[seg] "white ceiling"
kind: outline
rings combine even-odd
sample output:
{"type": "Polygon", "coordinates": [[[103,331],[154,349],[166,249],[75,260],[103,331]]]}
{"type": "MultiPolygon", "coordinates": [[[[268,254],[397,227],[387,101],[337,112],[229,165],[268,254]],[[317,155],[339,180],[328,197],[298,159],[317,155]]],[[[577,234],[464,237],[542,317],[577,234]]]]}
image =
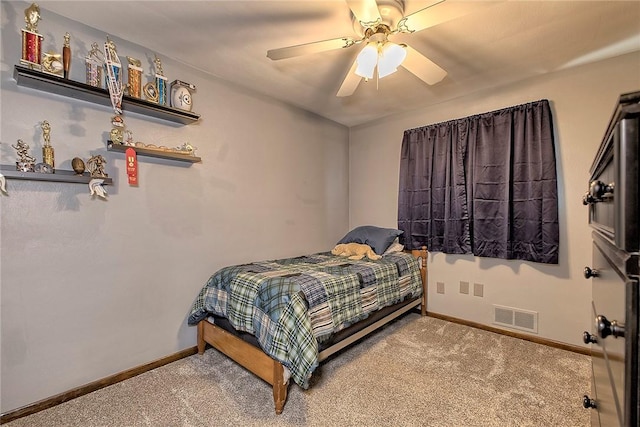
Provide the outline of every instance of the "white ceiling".
{"type": "MultiPolygon", "coordinates": [[[[162,56],[172,58],[224,80],[229,81],[302,108],[348,126],[353,126],[392,114],[436,104],[468,93],[511,83],[564,68],[640,50],[640,1],[510,1],[488,2],[470,14],[409,35],[398,34],[393,41],[407,43],[447,71],[448,75],[439,83],[429,86],[401,67],[395,74],[378,81],[361,82],[353,96],[338,99],[335,95],[359,50],[358,46],[276,61],[266,58],[266,50],[333,38],[355,35],[348,6],[343,0],[231,1],[84,1],[76,2],[40,0],[41,7],[143,46],[162,56]]],[[[433,0],[405,0],[405,15],[430,5],[433,0]]]]}

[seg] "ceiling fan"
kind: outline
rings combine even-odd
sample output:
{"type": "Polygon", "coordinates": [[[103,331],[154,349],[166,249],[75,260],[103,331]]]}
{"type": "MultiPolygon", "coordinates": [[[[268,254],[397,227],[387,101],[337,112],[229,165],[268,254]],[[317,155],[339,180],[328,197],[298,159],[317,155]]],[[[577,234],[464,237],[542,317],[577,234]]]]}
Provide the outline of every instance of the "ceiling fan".
{"type": "Polygon", "coordinates": [[[267,57],[273,60],[279,60],[307,54],[342,48],[350,48],[356,45],[364,44],[337,93],[338,98],[352,95],[363,78],[372,79],[376,70],[378,79],[395,72],[398,66],[403,67],[431,86],[439,82],[448,74],[445,70],[406,44],[396,44],[389,40],[396,34],[402,33],[407,34],[414,33],[470,13],[473,8],[467,3],[445,2],[445,0],[431,0],[425,8],[404,16],[404,0],[345,0],[352,13],[352,20],[357,37],[344,37],[274,49],[267,51],[267,57]]]}

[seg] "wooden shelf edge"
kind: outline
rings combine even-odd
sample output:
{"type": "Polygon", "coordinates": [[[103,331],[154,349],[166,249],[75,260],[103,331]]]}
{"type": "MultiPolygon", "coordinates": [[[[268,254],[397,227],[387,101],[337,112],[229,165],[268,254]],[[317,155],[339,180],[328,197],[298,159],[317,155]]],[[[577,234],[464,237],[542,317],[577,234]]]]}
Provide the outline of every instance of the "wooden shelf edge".
{"type": "Polygon", "coordinates": [[[129,146],[121,144],[115,144],[107,141],[107,151],[121,152],[124,153],[128,148],[132,148],[136,151],[137,155],[167,159],[191,163],[198,163],[203,160],[199,157],[185,154],[181,154],[164,152],[147,148],[133,146],[129,146]]]}
{"type": "MultiPolygon", "coordinates": [[[[107,90],[39,71],[22,66],[14,65],[14,78],[19,86],[26,87],[90,102],[97,104],[111,107],[111,102],[107,90]]],[[[157,104],[141,99],[124,95],[122,103],[123,110],[182,124],[188,124],[196,122],[200,119],[200,115],[195,113],[181,110],[157,104]]]]}
{"type": "Polygon", "coordinates": [[[102,177],[92,177],[87,173],[78,176],[74,171],[68,170],[56,169],[54,174],[49,174],[34,172],[22,172],[16,170],[15,166],[7,165],[0,165],[0,173],[8,179],[13,179],[37,181],[60,182],[69,183],[88,184],[93,178],[102,179],[104,180],[103,185],[111,185],[113,182],[112,178],[102,177]]]}

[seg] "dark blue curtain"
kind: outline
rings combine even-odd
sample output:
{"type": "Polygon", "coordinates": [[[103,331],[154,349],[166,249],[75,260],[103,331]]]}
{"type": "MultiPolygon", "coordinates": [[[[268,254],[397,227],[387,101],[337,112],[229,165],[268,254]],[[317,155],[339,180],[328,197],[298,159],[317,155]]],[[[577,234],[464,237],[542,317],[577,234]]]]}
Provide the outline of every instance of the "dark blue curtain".
{"type": "Polygon", "coordinates": [[[543,100],[496,111],[405,131],[403,139],[400,172],[398,228],[404,231],[402,238],[406,247],[415,248],[425,245],[432,251],[456,254],[472,253],[477,256],[511,259],[557,264],[559,240],[556,168],[552,118],[548,100],[543,100]]]}

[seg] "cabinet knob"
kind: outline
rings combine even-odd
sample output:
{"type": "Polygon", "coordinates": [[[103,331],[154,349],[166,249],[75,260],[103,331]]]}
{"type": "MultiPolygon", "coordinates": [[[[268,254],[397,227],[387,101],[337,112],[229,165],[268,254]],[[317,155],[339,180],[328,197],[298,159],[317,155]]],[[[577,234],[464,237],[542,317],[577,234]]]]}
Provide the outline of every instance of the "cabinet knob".
{"type": "Polygon", "coordinates": [[[584,195],[583,200],[583,204],[586,205],[592,204],[603,201],[604,199],[609,197],[613,197],[615,183],[606,184],[599,180],[595,180],[590,183],[590,187],[588,192],[584,195]]]}
{"type": "Polygon", "coordinates": [[[584,395],[583,398],[583,407],[586,409],[593,408],[597,408],[597,405],[595,400],[590,398],[588,395],[584,395]]]}
{"type": "Polygon", "coordinates": [[[604,339],[612,334],[615,338],[620,337],[624,337],[625,333],[624,326],[619,324],[616,320],[610,321],[603,315],[598,315],[595,319],[595,324],[597,333],[600,338],[604,339]]]}
{"type": "Polygon", "coordinates": [[[594,269],[589,268],[591,267],[586,266],[585,268],[584,266],[584,277],[587,279],[594,277],[597,277],[599,274],[598,270],[594,269]]]}
{"type": "Polygon", "coordinates": [[[597,201],[602,201],[605,196],[613,196],[614,190],[614,183],[606,184],[599,180],[591,181],[589,192],[592,197],[597,201]]]}
{"type": "Polygon", "coordinates": [[[597,200],[593,198],[589,192],[588,192],[584,194],[582,201],[583,205],[588,205],[593,204],[597,202],[597,200]]]}
{"type": "Polygon", "coordinates": [[[585,331],[583,334],[583,342],[586,344],[597,343],[597,338],[596,336],[589,333],[590,332],[585,331]]]}

